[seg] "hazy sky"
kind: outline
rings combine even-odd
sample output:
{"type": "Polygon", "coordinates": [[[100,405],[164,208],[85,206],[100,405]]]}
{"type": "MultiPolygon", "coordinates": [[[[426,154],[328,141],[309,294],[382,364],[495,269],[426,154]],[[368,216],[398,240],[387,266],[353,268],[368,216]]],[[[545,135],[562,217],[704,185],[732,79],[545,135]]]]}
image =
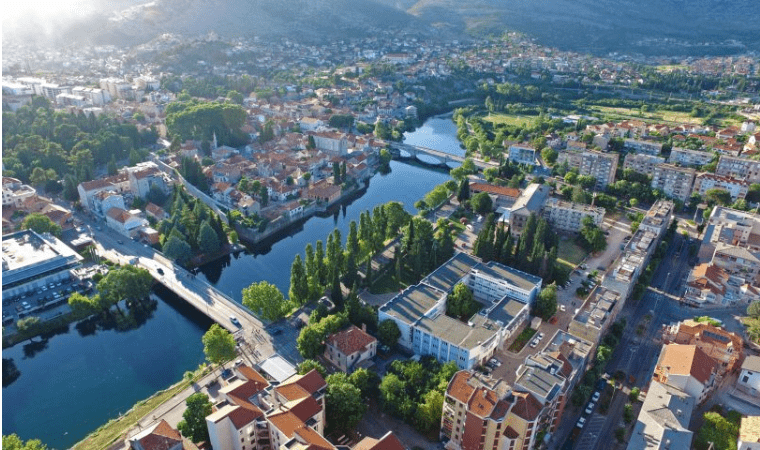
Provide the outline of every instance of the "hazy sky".
{"type": "Polygon", "coordinates": [[[25,34],[32,33],[49,34],[54,30],[72,23],[74,19],[86,17],[106,5],[107,1],[97,0],[3,0],[2,5],[2,15],[3,37],[11,37],[19,32],[25,34]]]}

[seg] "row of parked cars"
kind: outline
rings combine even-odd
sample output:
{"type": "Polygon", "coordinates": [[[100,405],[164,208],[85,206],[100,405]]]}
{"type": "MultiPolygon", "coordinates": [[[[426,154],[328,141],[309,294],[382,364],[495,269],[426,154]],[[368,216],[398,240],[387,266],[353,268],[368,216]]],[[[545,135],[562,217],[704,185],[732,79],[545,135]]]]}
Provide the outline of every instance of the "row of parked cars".
{"type": "Polygon", "coordinates": [[[530,345],[531,348],[536,348],[539,344],[542,339],[543,339],[544,335],[544,333],[543,332],[539,332],[535,338],[533,340],[530,345]]]}
{"type": "MultiPolygon", "coordinates": [[[[591,399],[583,412],[586,416],[590,416],[595,408],[597,403],[599,400],[601,395],[600,391],[595,391],[593,394],[591,399]]],[[[581,429],[586,425],[587,419],[585,416],[581,416],[576,424],[577,428],[581,429]]]]}

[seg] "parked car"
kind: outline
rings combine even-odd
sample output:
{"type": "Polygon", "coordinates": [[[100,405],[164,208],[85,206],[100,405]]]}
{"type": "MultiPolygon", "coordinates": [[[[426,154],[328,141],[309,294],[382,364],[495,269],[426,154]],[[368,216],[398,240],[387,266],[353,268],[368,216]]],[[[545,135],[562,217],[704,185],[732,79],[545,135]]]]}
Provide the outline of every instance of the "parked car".
{"type": "Polygon", "coordinates": [[[543,332],[539,332],[538,334],[538,338],[536,338],[540,341],[544,337],[544,333],[543,332]]]}
{"type": "Polygon", "coordinates": [[[576,427],[579,428],[583,428],[586,422],[586,418],[585,417],[581,417],[576,424],[576,427]]]}
{"type": "Polygon", "coordinates": [[[600,396],[601,395],[599,391],[595,391],[592,397],[592,401],[594,402],[597,402],[599,400],[600,396]]]}
{"type": "Polygon", "coordinates": [[[537,338],[533,340],[530,345],[531,348],[536,348],[539,342],[539,341],[537,338]]]}
{"type": "Polygon", "coordinates": [[[584,414],[591,414],[593,411],[595,405],[594,402],[589,402],[584,412],[586,413],[584,414]]]}

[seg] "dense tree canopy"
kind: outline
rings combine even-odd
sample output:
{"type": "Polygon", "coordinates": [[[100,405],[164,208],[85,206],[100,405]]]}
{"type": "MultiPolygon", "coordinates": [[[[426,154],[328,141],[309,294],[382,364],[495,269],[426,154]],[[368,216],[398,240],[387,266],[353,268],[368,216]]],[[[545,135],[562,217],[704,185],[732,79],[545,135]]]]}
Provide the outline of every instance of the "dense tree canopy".
{"type": "Polygon", "coordinates": [[[178,423],[177,427],[181,434],[194,442],[209,441],[209,436],[206,421],[206,417],[212,413],[212,404],[207,394],[202,392],[198,392],[189,396],[186,400],[186,409],[183,414],[183,419],[178,423]]]}
{"type": "Polygon", "coordinates": [[[214,322],[202,338],[204,346],[204,353],[207,359],[214,364],[222,364],[233,359],[237,356],[235,340],[231,333],[214,322]]]}
{"type": "Polygon", "coordinates": [[[257,282],[242,290],[243,305],[247,307],[266,320],[273,321],[283,317],[287,313],[291,306],[285,299],[282,293],[275,285],[265,281],[257,282]]]}
{"type": "Polygon", "coordinates": [[[245,121],[246,112],[241,106],[230,103],[205,102],[197,100],[170,103],[166,108],[166,124],[171,136],[178,136],[181,140],[192,139],[200,140],[204,139],[211,140],[215,134],[219,145],[229,145],[235,147],[243,145],[247,142],[247,136],[240,131],[245,121]]]}
{"type": "Polygon", "coordinates": [[[39,213],[31,213],[25,217],[21,224],[21,229],[30,229],[38,233],[49,233],[57,237],[60,237],[62,230],[60,226],[52,221],[49,217],[39,213]]]}

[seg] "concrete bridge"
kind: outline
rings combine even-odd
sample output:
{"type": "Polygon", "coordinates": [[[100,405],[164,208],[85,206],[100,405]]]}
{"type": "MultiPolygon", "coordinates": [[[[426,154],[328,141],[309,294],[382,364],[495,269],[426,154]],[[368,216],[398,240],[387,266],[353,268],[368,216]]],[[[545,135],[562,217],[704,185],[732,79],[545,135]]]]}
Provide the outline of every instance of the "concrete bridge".
{"type": "MultiPolygon", "coordinates": [[[[391,142],[390,147],[401,157],[412,158],[427,164],[441,166],[445,166],[451,169],[461,166],[465,159],[464,157],[425,147],[396,142],[391,142]]],[[[479,159],[471,158],[480,171],[489,167],[499,167],[498,162],[487,162],[479,159]]]]}

